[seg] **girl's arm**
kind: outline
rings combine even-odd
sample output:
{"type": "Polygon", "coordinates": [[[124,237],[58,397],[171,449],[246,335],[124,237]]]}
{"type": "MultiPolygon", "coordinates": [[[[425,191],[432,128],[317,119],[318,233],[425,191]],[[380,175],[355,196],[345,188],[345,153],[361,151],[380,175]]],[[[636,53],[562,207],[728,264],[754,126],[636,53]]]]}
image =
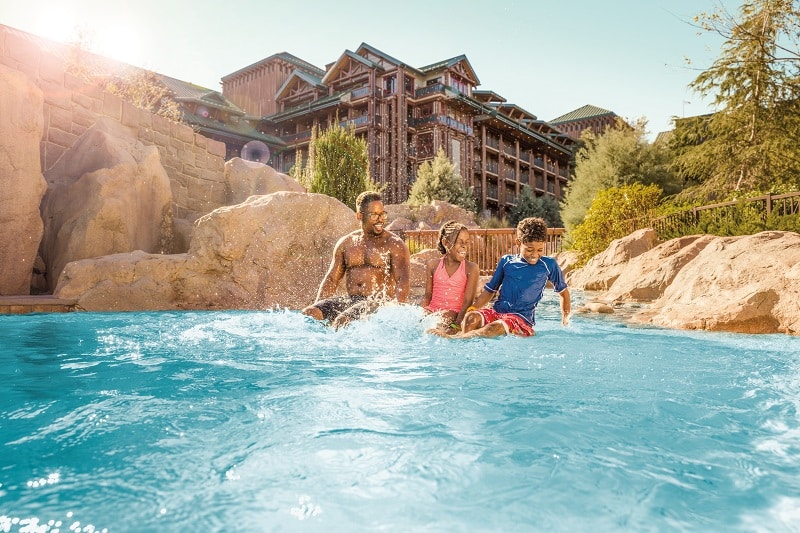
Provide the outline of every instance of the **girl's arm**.
{"type": "Polygon", "coordinates": [[[423,308],[428,306],[432,298],[433,281],[433,277],[435,269],[438,264],[439,260],[430,260],[426,265],[425,288],[425,294],[423,298],[420,303],[423,308]]]}
{"type": "Polygon", "coordinates": [[[466,313],[468,308],[472,306],[475,300],[477,294],[480,274],[477,264],[472,262],[467,261],[466,266],[467,280],[462,308],[456,318],[455,323],[460,325],[466,313]]]}

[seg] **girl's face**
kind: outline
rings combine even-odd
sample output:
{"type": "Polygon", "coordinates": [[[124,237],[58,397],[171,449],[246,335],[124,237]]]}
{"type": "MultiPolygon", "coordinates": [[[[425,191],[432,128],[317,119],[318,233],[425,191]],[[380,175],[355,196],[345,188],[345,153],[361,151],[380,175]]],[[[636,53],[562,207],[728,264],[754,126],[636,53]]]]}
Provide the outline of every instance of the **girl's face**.
{"type": "Polygon", "coordinates": [[[452,260],[460,262],[466,259],[469,245],[469,234],[466,229],[462,229],[455,238],[455,242],[449,242],[444,238],[444,244],[448,252],[448,257],[452,260]]]}

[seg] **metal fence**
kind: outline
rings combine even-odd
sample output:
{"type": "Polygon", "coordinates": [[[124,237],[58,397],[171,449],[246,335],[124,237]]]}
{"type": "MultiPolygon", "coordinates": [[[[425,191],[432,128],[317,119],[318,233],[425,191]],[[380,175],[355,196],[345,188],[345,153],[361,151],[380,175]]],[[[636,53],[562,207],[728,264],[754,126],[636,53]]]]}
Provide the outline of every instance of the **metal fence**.
{"type": "Polygon", "coordinates": [[[735,201],[706,205],[658,217],[642,217],[631,221],[631,231],[647,227],[652,227],[660,238],[670,238],[684,234],[687,229],[694,228],[704,219],[720,223],[733,220],[741,209],[748,209],[756,212],[762,222],[766,222],[768,217],[774,214],[779,216],[796,215],[800,214],[800,191],[778,195],[768,194],[761,196],[735,201]]]}
{"type": "MultiPolygon", "coordinates": [[[[481,275],[488,275],[492,274],[500,258],[504,255],[517,252],[518,248],[515,242],[516,232],[515,228],[483,229],[469,228],[470,242],[467,259],[476,263],[479,267],[481,275]]],[[[395,231],[405,242],[412,254],[425,249],[436,249],[439,230],[415,230],[413,231],[395,231]]],[[[562,251],[564,228],[548,228],[545,254],[550,255],[562,251]]]]}

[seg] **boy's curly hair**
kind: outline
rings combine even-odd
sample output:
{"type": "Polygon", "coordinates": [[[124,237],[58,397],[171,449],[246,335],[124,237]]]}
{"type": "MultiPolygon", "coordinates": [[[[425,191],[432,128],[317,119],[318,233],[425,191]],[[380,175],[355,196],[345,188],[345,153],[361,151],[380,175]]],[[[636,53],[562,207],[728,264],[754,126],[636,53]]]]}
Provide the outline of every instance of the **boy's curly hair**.
{"type": "Polygon", "coordinates": [[[447,254],[447,250],[442,241],[446,239],[452,246],[457,240],[459,233],[463,230],[468,228],[464,225],[455,221],[449,220],[440,227],[437,245],[438,250],[443,254],[447,254]]]}
{"type": "Polygon", "coordinates": [[[537,242],[547,242],[547,224],[544,219],[537,217],[529,217],[520,221],[517,226],[517,236],[522,243],[537,242]]]}

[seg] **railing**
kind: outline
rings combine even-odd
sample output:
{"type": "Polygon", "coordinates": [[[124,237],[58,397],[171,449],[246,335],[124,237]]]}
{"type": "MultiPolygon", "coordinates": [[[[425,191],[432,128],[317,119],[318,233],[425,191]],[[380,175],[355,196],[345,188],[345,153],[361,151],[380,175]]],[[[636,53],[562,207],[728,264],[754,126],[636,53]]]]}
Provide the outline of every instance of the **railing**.
{"type": "Polygon", "coordinates": [[[351,99],[355,100],[359,98],[371,95],[371,87],[364,87],[352,91],[350,94],[351,99]]]}
{"type": "MultiPolygon", "coordinates": [[[[485,276],[493,273],[500,258],[504,255],[519,252],[515,240],[517,231],[513,228],[485,229],[469,228],[470,242],[467,259],[474,262],[479,266],[480,274],[485,276]]],[[[438,230],[416,230],[412,231],[400,231],[396,232],[406,243],[410,250],[415,253],[424,249],[436,249],[439,234],[438,230]]],[[[548,228],[545,254],[550,255],[562,251],[564,228],[548,228]]]]}
{"type": "Polygon", "coordinates": [[[698,226],[704,217],[716,222],[732,221],[741,205],[755,210],[762,222],[766,222],[768,217],[775,212],[778,216],[800,215],[800,191],[778,195],[768,194],[743,200],[726,202],[695,207],[691,209],[657,217],[642,217],[630,221],[633,230],[649,227],[653,228],[660,238],[669,238],[685,234],[684,230],[698,226]]]}
{"type": "Polygon", "coordinates": [[[496,150],[500,149],[499,148],[499,140],[500,139],[488,136],[486,138],[486,146],[493,148],[496,150]]]}
{"type": "Polygon", "coordinates": [[[369,124],[370,119],[369,115],[362,115],[355,118],[351,119],[344,120],[339,122],[339,127],[345,128],[352,124],[355,128],[369,124]]]}
{"type": "Polygon", "coordinates": [[[435,123],[441,124],[469,135],[474,135],[473,128],[450,117],[440,114],[436,114],[421,118],[413,118],[408,121],[409,127],[417,127],[424,124],[435,123]]]}

